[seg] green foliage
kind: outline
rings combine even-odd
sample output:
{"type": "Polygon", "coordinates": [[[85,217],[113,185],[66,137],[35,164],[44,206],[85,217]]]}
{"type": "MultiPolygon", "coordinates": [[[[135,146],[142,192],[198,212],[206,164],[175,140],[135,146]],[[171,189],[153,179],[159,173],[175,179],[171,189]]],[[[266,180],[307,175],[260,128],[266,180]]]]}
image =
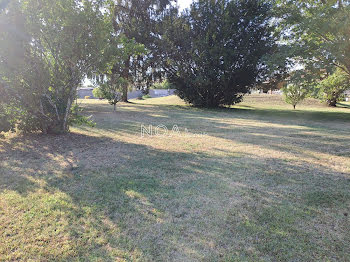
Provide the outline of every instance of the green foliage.
{"type": "Polygon", "coordinates": [[[14,129],[14,125],[11,122],[11,118],[6,109],[4,106],[0,104],[0,133],[3,132],[7,132],[14,129]]]}
{"type": "Polygon", "coordinates": [[[117,90],[122,94],[120,99],[126,103],[128,88],[132,85],[137,88],[142,89],[148,89],[151,85],[163,73],[159,65],[162,60],[162,55],[160,51],[161,42],[162,20],[168,9],[170,1],[166,0],[134,1],[135,0],[119,1],[114,2],[107,0],[103,0],[108,10],[105,14],[105,22],[106,26],[109,30],[105,36],[108,41],[102,52],[103,61],[97,69],[95,73],[95,78],[99,84],[109,84],[111,97],[117,90]],[[122,77],[123,85],[117,84],[122,77]]]}
{"type": "Polygon", "coordinates": [[[331,106],[335,107],[341,96],[343,95],[344,91],[350,88],[350,81],[349,76],[342,71],[338,69],[337,71],[319,83],[318,87],[319,91],[319,93],[322,99],[327,102],[328,105],[331,106]]]}
{"type": "Polygon", "coordinates": [[[174,87],[175,86],[168,81],[170,80],[165,79],[167,80],[165,80],[162,82],[160,82],[154,83],[152,87],[150,88],[155,89],[173,89],[174,87]]]}
{"type": "Polygon", "coordinates": [[[243,95],[248,92],[255,83],[261,72],[261,58],[272,50],[274,42],[269,25],[270,17],[270,5],[257,0],[241,1],[232,1],[222,0],[214,1],[204,0],[193,3],[190,10],[178,18],[171,18],[167,21],[168,35],[164,38],[167,42],[168,50],[166,51],[168,55],[167,64],[169,80],[175,87],[180,98],[195,106],[214,107],[233,104],[241,102],[243,95]]]}
{"type": "Polygon", "coordinates": [[[115,80],[113,76],[111,81],[106,81],[105,83],[101,83],[100,86],[100,92],[102,93],[102,97],[108,100],[109,103],[114,106],[114,110],[116,110],[116,105],[121,99],[120,91],[123,87],[127,87],[128,85],[128,81],[121,77],[115,80]]]}
{"type": "Polygon", "coordinates": [[[152,98],[149,94],[142,96],[143,99],[147,99],[152,98]]]}
{"type": "Polygon", "coordinates": [[[138,56],[145,55],[146,51],[145,47],[141,44],[137,43],[134,39],[128,39],[123,35],[115,36],[112,31],[104,37],[111,40],[105,45],[102,51],[102,60],[96,69],[93,75],[94,78],[99,85],[102,97],[108,99],[110,103],[115,106],[122,97],[118,94],[122,93],[125,96],[123,100],[126,101],[128,89],[134,80],[129,75],[129,65],[125,63],[126,59],[136,60],[138,56]]]}
{"type": "Polygon", "coordinates": [[[28,132],[40,130],[45,133],[61,133],[69,131],[69,121],[71,113],[71,107],[76,95],[76,89],[90,69],[99,59],[97,50],[104,39],[100,37],[103,31],[101,15],[99,8],[89,1],[75,0],[42,1],[30,0],[23,1],[15,0],[9,3],[0,15],[0,23],[1,27],[0,34],[0,92],[7,95],[15,106],[17,111],[13,120],[17,122],[19,129],[28,132]]]}
{"type": "Polygon", "coordinates": [[[305,72],[312,75],[316,79],[320,79],[321,70],[326,69],[329,73],[336,66],[346,73],[350,75],[350,2],[341,0],[314,1],[294,0],[278,0],[276,6],[276,21],[280,21],[277,26],[278,30],[282,31],[281,43],[285,46],[284,51],[280,53],[282,59],[293,59],[295,64],[296,63],[305,65],[305,72]]]}
{"type": "Polygon", "coordinates": [[[104,98],[103,93],[101,89],[102,88],[96,87],[98,88],[94,88],[92,92],[94,97],[101,99],[104,98]]]}
{"type": "Polygon", "coordinates": [[[296,105],[305,99],[308,93],[307,89],[299,85],[293,84],[289,84],[282,89],[283,91],[285,102],[292,105],[295,110],[296,106],[296,105]]]}
{"type": "Polygon", "coordinates": [[[69,121],[69,124],[72,125],[74,124],[79,126],[84,125],[90,126],[91,127],[95,127],[96,124],[91,120],[91,116],[88,117],[81,114],[81,112],[84,110],[76,104],[75,104],[72,106],[71,113],[69,121]]]}

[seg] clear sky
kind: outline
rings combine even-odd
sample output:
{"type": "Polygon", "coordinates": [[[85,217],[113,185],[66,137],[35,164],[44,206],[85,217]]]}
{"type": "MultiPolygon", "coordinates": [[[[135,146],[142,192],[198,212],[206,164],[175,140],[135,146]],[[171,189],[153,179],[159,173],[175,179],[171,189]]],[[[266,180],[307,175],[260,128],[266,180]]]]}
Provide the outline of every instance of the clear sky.
{"type": "Polygon", "coordinates": [[[181,9],[185,9],[185,8],[189,7],[192,2],[192,0],[178,0],[178,4],[181,9]]]}

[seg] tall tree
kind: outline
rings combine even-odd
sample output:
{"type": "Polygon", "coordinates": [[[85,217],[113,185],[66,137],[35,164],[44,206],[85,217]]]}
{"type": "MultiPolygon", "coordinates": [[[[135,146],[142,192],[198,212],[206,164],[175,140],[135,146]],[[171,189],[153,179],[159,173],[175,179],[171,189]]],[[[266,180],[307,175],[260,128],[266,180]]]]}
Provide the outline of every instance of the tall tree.
{"type": "Polygon", "coordinates": [[[106,13],[110,20],[109,46],[106,46],[105,57],[105,62],[96,73],[105,76],[98,79],[104,83],[108,82],[112,89],[116,90],[121,89],[122,95],[121,100],[127,103],[127,97],[128,87],[131,85],[141,88],[149,87],[155,79],[161,77],[162,72],[159,66],[161,58],[160,45],[162,32],[161,31],[161,26],[163,18],[167,13],[170,6],[171,0],[107,0],[104,5],[108,11],[106,13]],[[121,86],[116,87],[117,83],[122,83],[121,86]]]}
{"type": "Polygon", "coordinates": [[[236,104],[241,101],[244,94],[248,92],[251,86],[255,84],[264,68],[261,63],[263,56],[271,52],[274,46],[274,39],[272,35],[272,28],[268,25],[271,20],[270,5],[258,0],[243,1],[239,0],[218,0],[214,1],[208,0],[200,0],[191,5],[191,10],[187,10],[180,18],[169,17],[167,34],[164,38],[168,45],[165,49],[167,56],[167,73],[170,80],[174,85],[180,98],[196,106],[213,107],[236,104]]]}
{"type": "Polygon", "coordinates": [[[278,0],[276,6],[276,15],[280,23],[280,27],[283,32],[283,37],[282,41],[289,47],[289,51],[286,56],[293,59],[298,64],[305,65],[305,71],[314,75],[317,79],[324,69],[331,73],[334,66],[339,68],[350,76],[350,1],[342,0],[310,0],[306,1],[296,0],[278,0]]]}
{"type": "Polygon", "coordinates": [[[45,133],[60,133],[68,131],[69,124],[72,119],[72,104],[76,95],[76,89],[93,64],[99,59],[97,55],[102,40],[101,35],[103,28],[100,9],[92,1],[74,0],[59,0],[55,1],[47,0],[27,0],[23,1],[13,0],[4,8],[0,15],[0,68],[1,92],[9,94],[11,105],[16,108],[18,121],[26,131],[40,130],[45,133]]]}

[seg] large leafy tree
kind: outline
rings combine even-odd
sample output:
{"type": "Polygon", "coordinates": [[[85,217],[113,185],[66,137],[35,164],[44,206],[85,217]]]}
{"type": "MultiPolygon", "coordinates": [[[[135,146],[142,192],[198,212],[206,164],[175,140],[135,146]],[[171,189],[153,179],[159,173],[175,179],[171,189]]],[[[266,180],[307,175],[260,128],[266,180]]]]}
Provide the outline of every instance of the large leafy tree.
{"type": "Polygon", "coordinates": [[[310,74],[319,79],[321,74],[326,70],[331,72],[335,66],[350,76],[350,1],[342,0],[278,0],[276,6],[276,15],[280,24],[280,28],[283,33],[282,42],[289,47],[289,51],[285,53],[285,57],[292,58],[295,62],[305,66],[305,73],[310,74]]]}
{"type": "Polygon", "coordinates": [[[219,0],[213,1],[201,0],[192,4],[190,10],[187,10],[180,18],[169,17],[167,34],[164,38],[167,44],[165,49],[168,57],[166,66],[168,77],[175,86],[178,95],[186,101],[196,106],[213,107],[236,104],[241,101],[244,94],[248,92],[251,86],[255,84],[264,68],[261,63],[263,56],[271,52],[274,45],[274,38],[272,37],[270,23],[271,15],[269,11],[271,7],[268,3],[256,0],[243,1],[239,0],[219,0]]]}
{"type": "Polygon", "coordinates": [[[103,52],[104,61],[95,72],[98,81],[108,93],[112,94],[119,91],[122,93],[121,100],[127,103],[127,97],[128,87],[132,86],[140,88],[147,88],[157,79],[161,77],[162,71],[159,65],[162,57],[161,49],[162,21],[167,14],[170,7],[171,0],[106,0],[104,3],[106,11],[106,25],[110,33],[106,36],[108,43],[103,52]]]}
{"type": "Polygon", "coordinates": [[[6,107],[10,109],[12,119],[25,131],[31,131],[40,130],[45,133],[60,133],[68,131],[69,125],[73,119],[72,106],[76,93],[76,89],[86,74],[98,60],[98,51],[103,40],[100,33],[104,31],[100,10],[94,1],[72,0],[59,0],[55,1],[47,0],[13,0],[2,6],[2,11],[0,15],[0,92],[10,98],[6,101],[6,107]]]}
{"type": "MultiPolygon", "coordinates": [[[[134,83],[130,69],[128,69],[129,73],[126,75],[125,60],[137,59],[138,56],[145,55],[146,51],[144,45],[138,43],[133,39],[129,39],[122,35],[116,36],[110,29],[105,37],[108,39],[107,43],[101,51],[101,56],[102,60],[92,72],[90,76],[96,81],[102,94],[103,98],[108,99],[109,103],[114,106],[114,110],[116,110],[116,104],[121,100],[127,103],[127,94],[130,85],[134,83]],[[122,92],[123,96],[120,95],[122,92]]],[[[108,18],[106,25],[108,29],[110,21],[108,18]]]]}

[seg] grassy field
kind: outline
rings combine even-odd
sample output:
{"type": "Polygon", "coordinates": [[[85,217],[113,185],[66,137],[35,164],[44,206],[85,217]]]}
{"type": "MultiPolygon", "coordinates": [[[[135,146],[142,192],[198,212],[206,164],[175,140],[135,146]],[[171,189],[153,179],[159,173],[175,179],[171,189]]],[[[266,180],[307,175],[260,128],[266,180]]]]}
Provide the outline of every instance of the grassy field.
{"type": "Polygon", "coordinates": [[[308,100],[294,111],[277,96],[267,95],[247,96],[243,103],[230,109],[210,110],[188,107],[175,97],[158,98],[118,105],[117,113],[106,101],[92,100],[79,101],[96,123],[96,127],[73,127],[70,134],[59,136],[27,135],[8,135],[0,141],[0,261],[249,261],[350,261],[350,223],[349,219],[350,193],[350,105],[344,103],[341,108],[328,108],[313,100],[308,100]],[[166,125],[170,132],[175,124],[180,131],[160,136],[140,136],[141,125],[161,125],[166,125]]]}

